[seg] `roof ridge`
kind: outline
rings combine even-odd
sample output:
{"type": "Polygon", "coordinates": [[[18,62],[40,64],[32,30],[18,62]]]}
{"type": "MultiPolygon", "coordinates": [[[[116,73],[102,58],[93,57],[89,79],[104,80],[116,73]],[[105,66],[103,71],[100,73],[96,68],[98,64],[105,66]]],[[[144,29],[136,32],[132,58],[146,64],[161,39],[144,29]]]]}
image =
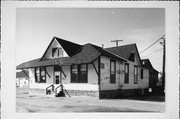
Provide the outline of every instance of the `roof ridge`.
{"type": "MultiPolygon", "coordinates": [[[[94,47],[94,46],[100,48],[100,49],[105,51],[117,57],[126,61],[128,61],[126,59],[115,54],[107,50],[106,49],[99,46],[93,45],[95,44],[87,43],[93,46],[94,47]]],[[[97,51],[98,49],[95,48],[97,51]]],[[[100,51],[99,50],[99,52],[100,52],[100,51]]],[[[102,53],[101,52],[101,54],[102,54],[102,53]]]]}
{"type": "Polygon", "coordinates": [[[128,60],[124,58],[113,53],[109,51],[104,49],[106,51],[122,59],[126,61],[128,60]]]}
{"type": "Polygon", "coordinates": [[[119,46],[109,47],[108,47],[104,49],[116,48],[127,46],[134,45],[136,45],[136,43],[130,43],[132,44],[128,44],[119,46]]]}

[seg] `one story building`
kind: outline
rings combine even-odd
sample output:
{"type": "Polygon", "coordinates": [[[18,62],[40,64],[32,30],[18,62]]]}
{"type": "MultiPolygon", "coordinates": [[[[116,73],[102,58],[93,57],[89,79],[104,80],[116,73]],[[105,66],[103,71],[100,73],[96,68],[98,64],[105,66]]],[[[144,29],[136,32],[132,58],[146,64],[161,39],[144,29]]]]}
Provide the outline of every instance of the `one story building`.
{"type": "Polygon", "coordinates": [[[158,85],[158,76],[159,72],[153,68],[153,67],[149,59],[142,59],[142,66],[148,69],[149,71],[149,87],[153,92],[153,88],[154,90],[158,85]]]}
{"type": "Polygon", "coordinates": [[[28,76],[29,74],[27,70],[22,70],[24,71],[16,72],[16,87],[24,88],[28,88],[29,86],[29,80],[28,76]]]}
{"type": "Polygon", "coordinates": [[[17,69],[20,70],[29,69],[29,86],[32,92],[41,92],[47,95],[47,89],[51,89],[51,90],[56,92],[58,88],[62,85],[67,91],[71,95],[82,95],[95,96],[99,98],[113,98],[118,97],[122,95],[129,95],[141,93],[142,94],[148,90],[149,86],[149,69],[142,66],[142,64],[136,44],[132,44],[123,46],[108,48],[104,48],[88,43],[89,44],[80,45],[60,38],[54,37],[44,53],[41,58],[40,58],[23,63],[17,66],[17,69]],[[68,58],[63,56],[64,52],[67,52],[68,58]]]}

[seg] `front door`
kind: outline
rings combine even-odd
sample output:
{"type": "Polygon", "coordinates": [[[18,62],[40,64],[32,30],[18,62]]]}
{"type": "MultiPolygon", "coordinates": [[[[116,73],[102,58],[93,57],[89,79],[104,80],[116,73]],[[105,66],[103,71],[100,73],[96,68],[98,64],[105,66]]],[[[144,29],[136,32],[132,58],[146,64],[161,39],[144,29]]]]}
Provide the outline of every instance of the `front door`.
{"type": "Polygon", "coordinates": [[[60,66],[55,66],[54,69],[54,77],[55,75],[54,80],[54,84],[62,84],[62,73],[60,69],[61,69],[60,66]]]}

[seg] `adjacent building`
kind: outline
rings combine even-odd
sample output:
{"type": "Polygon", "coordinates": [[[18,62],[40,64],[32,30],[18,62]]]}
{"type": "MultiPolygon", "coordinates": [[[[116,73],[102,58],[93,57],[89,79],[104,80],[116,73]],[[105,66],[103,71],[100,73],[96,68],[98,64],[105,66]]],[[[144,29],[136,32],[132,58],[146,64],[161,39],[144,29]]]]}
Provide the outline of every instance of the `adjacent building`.
{"type": "Polygon", "coordinates": [[[28,76],[29,74],[27,70],[22,70],[24,71],[16,72],[16,87],[24,88],[28,88],[29,86],[29,77],[28,76]]]}

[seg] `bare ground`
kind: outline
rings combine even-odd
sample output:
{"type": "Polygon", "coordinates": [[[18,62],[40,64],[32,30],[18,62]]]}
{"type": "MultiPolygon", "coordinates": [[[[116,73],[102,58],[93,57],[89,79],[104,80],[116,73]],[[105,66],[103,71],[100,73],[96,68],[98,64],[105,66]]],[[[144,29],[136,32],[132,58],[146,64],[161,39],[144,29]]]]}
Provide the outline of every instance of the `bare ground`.
{"type": "Polygon", "coordinates": [[[19,112],[26,112],[30,113],[43,112],[50,112],[48,113],[55,112],[164,112],[165,108],[165,104],[164,102],[146,101],[130,99],[106,99],[100,100],[94,97],[72,96],[74,97],[62,97],[54,98],[56,97],[39,96],[30,96],[27,89],[23,89],[17,88],[16,107],[16,111],[19,112]]]}

